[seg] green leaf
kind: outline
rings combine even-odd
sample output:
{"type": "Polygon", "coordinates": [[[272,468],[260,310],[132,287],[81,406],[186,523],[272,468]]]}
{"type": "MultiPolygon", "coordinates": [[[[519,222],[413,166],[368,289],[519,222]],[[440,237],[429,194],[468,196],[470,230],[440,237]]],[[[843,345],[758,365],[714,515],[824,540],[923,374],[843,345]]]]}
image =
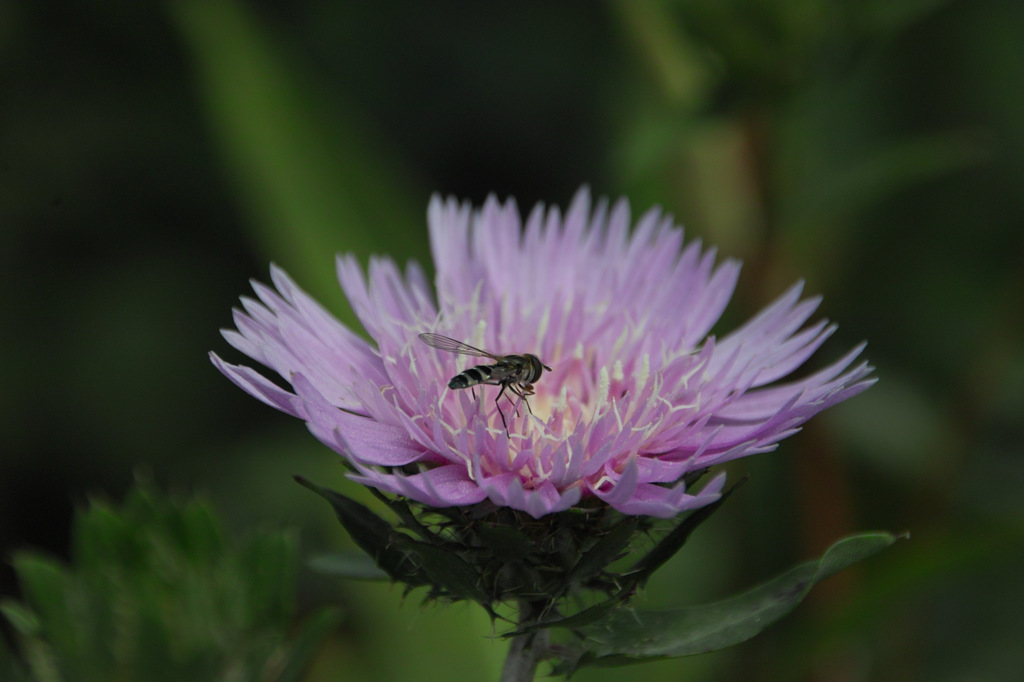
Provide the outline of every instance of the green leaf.
{"type": "Polygon", "coordinates": [[[399,548],[398,544],[405,536],[400,535],[392,526],[364,506],[339,493],[317,485],[300,476],[296,476],[295,481],[318,494],[330,503],[340,521],[355,543],[372,557],[375,563],[394,580],[403,582],[413,587],[426,584],[430,581],[410,562],[406,552],[399,548]]]}
{"type": "Polygon", "coordinates": [[[70,579],[57,561],[31,553],[24,552],[16,554],[12,562],[26,601],[43,629],[52,638],[69,647],[75,646],[81,641],[81,635],[69,616],[67,599],[68,595],[71,590],[70,579]]]}
{"type": "Polygon", "coordinates": [[[225,552],[225,538],[212,509],[205,505],[193,501],[183,505],[182,509],[167,519],[175,525],[179,542],[190,558],[197,563],[213,562],[225,552]]]}
{"type": "Polygon", "coordinates": [[[653,547],[650,552],[640,559],[627,574],[637,585],[643,585],[650,576],[680,550],[689,538],[693,531],[721,507],[732,493],[748,479],[743,478],[730,487],[717,501],[696,510],[689,514],[681,523],[653,547]]]}
{"type": "Polygon", "coordinates": [[[110,560],[111,556],[123,556],[125,549],[126,521],[111,508],[101,501],[93,501],[91,507],[76,518],[73,536],[73,546],[72,555],[74,559],[83,569],[96,570],[110,560]]]}
{"type": "Polygon", "coordinates": [[[370,488],[370,493],[387,505],[388,509],[395,513],[399,518],[405,528],[413,532],[425,541],[432,544],[438,544],[439,540],[432,532],[419,521],[406,501],[399,499],[392,499],[380,491],[375,488],[370,488]]]}
{"type": "MultiPolygon", "coordinates": [[[[24,597],[23,602],[12,601],[1,604],[0,609],[14,626],[15,642],[34,680],[107,680],[159,682],[187,679],[273,680],[293,654],[286,637],[295,603],[296,534],[292,533],[263,533],[250,537],[241,549],[229,542],[212,510],[201,502],[172,500],[147,489],[135,489],[117,510],[97,500],[76,514],[71,565],[27,553],[18,554],[13,562],[24,597]]],[[[7,665],[0,650],[0,680],[19,679],[15,663],[7,665]]]]}
{"type": "Polygon", "coordinates": [[[15,656],[8,646],[5,637],[0,637],[0,680],[4,680],[4,682],[39,682],[38,680],[33,681],[26,670],[22,666],[20,662],[15,656]]]}
{"type": "Polygon", "coordinates": [[[17,631],[22,635],[30,637],[37,636],[41,629],[39,620],[32,611],[13,601],[6,600],[0,604],[0,611],[17,631]]]}
{"type": "Polygon", "coordinates": [[[430,579],[431,583],[442,587],[457,598],[471,599],[488,608],[492,600],[480,586],[480,577],[474,568],[451,550],[419,542],[410,541],[407,546],[417,562],[430,579]]]}
{"type": "Polygon", "coordinates": [[[629,544],[640,522],[640,517],[628,517],[617,524],[598,540],[595,544],[582,554],[570,574],[570,581],[578,583],[601,573],[610,563],[619,558],[623,551],[629,544]]]}
{"type": "Polygon", "coordinates": [[[389,575],[377,566],[371,557],[362,553],[348,552],[317,555],[310,558],[306,564],[314,571],[323,574],[363,580],[389,580],[389,575]]]}
{"type": "Polygon", "coordinates": [[[497,560],[506,563],[521,561],[531,553],[534,549],[532,542],[519,528],[501,525],[493,525],[486,523],[481,523],[475,531],[488,552],[497,560]]]}
{"type": "Polygon", "coordinates": [[[238,552],[244,565],[238,568],[239,578],[245,588],[245,597],[255,605],[259,605],[269,621],[287,620],[293,612],[294,588],[297,570],[298,541],[295,533],[283,533],[256,535],[238,552]]]}
{"type": "Polygon", "coordinates": [[[505,638],[514,637],[534,631],[548,629],[556,627],[566,629],[577,629],[596,622],[612,613],[617,608],[633,596],[633,591],[625,590],[619,594],[600,602],[569,616],[553,619],[531,624],[504,635],[505,638]]]}
{"type": "Polygon", "coordinates": [[[721,649],[749,639],[792,610],[806,595],[812,586],[846,567],[891,546],[899,537],[879,532],[848,537],[835,543],[817,560],[802,564],[747,592],[718,603],[660,612],[619,609],[606,618],[583,628],[585,653],[578,664],[603,666],[629,664],[651,659],[699,654],[721,649]]]}

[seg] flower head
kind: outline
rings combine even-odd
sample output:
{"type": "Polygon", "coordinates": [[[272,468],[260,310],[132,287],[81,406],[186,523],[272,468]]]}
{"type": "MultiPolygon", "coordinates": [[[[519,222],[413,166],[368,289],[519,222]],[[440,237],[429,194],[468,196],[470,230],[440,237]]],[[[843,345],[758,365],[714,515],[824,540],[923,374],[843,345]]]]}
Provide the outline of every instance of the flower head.
{"type": "Polygon", "coordinates": [[[303,420],[318,439],[344,456],[360,483],[434,507],[470,505],[486,500],[539,517],[580,504],[605,503],[625,514],[667,517],[711,503],[721,495],[724,473],[693,493],[683,482],[687,475],[736,458],[772,450],[814,414],[867,388],[874,381],[865,362],[852,366],[864,345],[858,346],[826,368],[799,379],[787,379],[836,329],[824,320],[807,324],[821,299],[802,299],[798,282],[748,322],[718,338],[708,335],[731,297],[741,266],[694,241],[684,244],[683,231],[657,210],[647,211],[632,228],[628,202],[592,204],[587,189],[578,192],[564,218],[556,208],[535,207],[523,225],[515,203],[489,198],[480,210],[434,196],[427,213],[436,273],[436,295],[418,265],[410,264],[403,273],[390,258],[373,258],[365,273],[351,254],[337,258],[339,281],[373,344],[338,322],[277,267],[270,269],[275,289],[254,282],[257,300],[246,299],[234,318],[237,330],[223,333],[232,346],[279,374],[292,388],[287,391],[249,367],[229,364],[211,353],[214,364],[238,386],[269,405],[303,420]],[[552,369],[535,378],[531,395],[524,382],[507,386],[479,383],[467,391],[448,386],[453,377],[473,365],[494,365],[493,359],[449,352],[420,341],[422,332],[442,335],[498,356],[533,354],[552,369]]]}

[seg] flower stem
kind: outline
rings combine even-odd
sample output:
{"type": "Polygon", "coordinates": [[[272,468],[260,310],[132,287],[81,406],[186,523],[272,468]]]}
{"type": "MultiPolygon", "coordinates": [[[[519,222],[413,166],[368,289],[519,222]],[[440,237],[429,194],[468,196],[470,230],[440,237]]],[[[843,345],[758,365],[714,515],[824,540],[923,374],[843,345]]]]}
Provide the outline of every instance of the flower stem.
{"type": "MultiPolygon", "coordinates": [[[[533,682],[539,662],[548,653],[549,635],[549,630],[540,630],[519,635],[512,639],[509,650],[502,669],[501,682],[533,682]]],[[[521,628],[536,621],[540,614],[538,604],[524,600],[520,602],[518,627],[521,628]]]]}

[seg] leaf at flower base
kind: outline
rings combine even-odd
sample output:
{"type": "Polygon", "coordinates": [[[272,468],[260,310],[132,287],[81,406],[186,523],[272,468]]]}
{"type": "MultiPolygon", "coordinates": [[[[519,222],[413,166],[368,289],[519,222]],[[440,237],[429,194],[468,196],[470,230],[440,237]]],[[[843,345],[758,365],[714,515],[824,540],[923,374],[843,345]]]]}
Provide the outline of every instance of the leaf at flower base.
{"type": "Polygon", "coordinates": [[[820,559],[802,564],[747,592],[717,603],[668,611],[648,612],[619,609],[604,619],[582,628],[584,655],[571,667],[624,665],[651,659],[699,654],[717,650],[749,639],[792,610],[805,596],[813,585],[847,567],[892,545],[900,536],[878,532],[848,537],[837,542],[827,549],[820,559]]]}
{"type": "Polygon", "coordinates": [[[321,574],[361,580],[387,580],[391,577],[377,565],[370,556],[364,553],[348,552],[338,552],[340,553],[323,554],[312,557],[306,564],[314,571],[321,574]]]}
{"type": "Polygon", "coordinates": [[[522,560],[529,555],[534,548],[530,539],[521,529],[509,526],[481,524],[476,530],[480,541],[489,553],[497,560],[508,563],[522,560]]]}
{"type": "Polygon", "coordinates": [[[633,591],[623,591],[623,592],[600,602],[571,615],[539,622],[528,625],[502,635],[505,639],[535,631],[549,629],[557,627],[567,629],[578,629],[596,622],[608,616],[615,610],[619,608],[634,595],[633,591]]]}
{"type": "Polygon", "coordinates": [[[489,610],[492,599],[482,590],[478,573],[469,563],[450,550],[419,542],[411,541],[406,544],[419,567],[429,577],[432,584],[448,591],[454,598],[471,599],[479,603],[489,610]]]}
{"type": "Polygon", "coordinates": [[[296,476],[295,481],[318,494],[331,504],[339,520],[356,544],[371,556],[376,564],[394,580],[402,582],[412,587],[430,583],[427,576],[420,572],[414,564],[409,561],[408,554],[395,544],[403,538],[391,525],[364,506],[337,492],[317,485],[300,476],[296,476]]]}
{"type": "Polygon", "coordinates": [[[578,583],[601,573],[605,568],[622,554],[632,538],[639,524],[639,517],[630,517],[620,522],[602,537],[590,548],[582,554],[570,573],[569,580],[574,583],[578,583]]]}
{"type": "Polygon", "coordinates": [[[401,522],[401,526],[414,533],[428,543],[436,544],[438,540],[434,534],[419,521],[406,501],[399,499],[393,499],[373,487],[368,490],[377,498],[386,504],[389,510],[395,513],[401,522]]]}
{"type": "Polygon", "coordinates": [[[639,585],[643,585],[652,574],[680,550],[689,538],[693,531],[721,507],[732,493],[748,479],[742,478],[733,485],[715,502],[698,509],[689,514],[684,520],[633,566],[627,576],[639,585]]]}

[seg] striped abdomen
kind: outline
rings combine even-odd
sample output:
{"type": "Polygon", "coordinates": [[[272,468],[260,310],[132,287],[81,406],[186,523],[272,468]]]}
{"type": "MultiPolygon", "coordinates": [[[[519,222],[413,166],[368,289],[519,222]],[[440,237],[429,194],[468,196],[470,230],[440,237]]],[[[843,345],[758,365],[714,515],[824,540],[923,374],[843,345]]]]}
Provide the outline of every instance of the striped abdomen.
{"type": "Polygon", "coordinates": [[[495,364],[476,365],[465,370],[451,379],[448,385],[450,389],[462,389],[481,384],[499,385],[504,384],[517,384],[527,386],[538,380],[546,368],[537,356],[531,354],[502,356],[495,364]]]}

